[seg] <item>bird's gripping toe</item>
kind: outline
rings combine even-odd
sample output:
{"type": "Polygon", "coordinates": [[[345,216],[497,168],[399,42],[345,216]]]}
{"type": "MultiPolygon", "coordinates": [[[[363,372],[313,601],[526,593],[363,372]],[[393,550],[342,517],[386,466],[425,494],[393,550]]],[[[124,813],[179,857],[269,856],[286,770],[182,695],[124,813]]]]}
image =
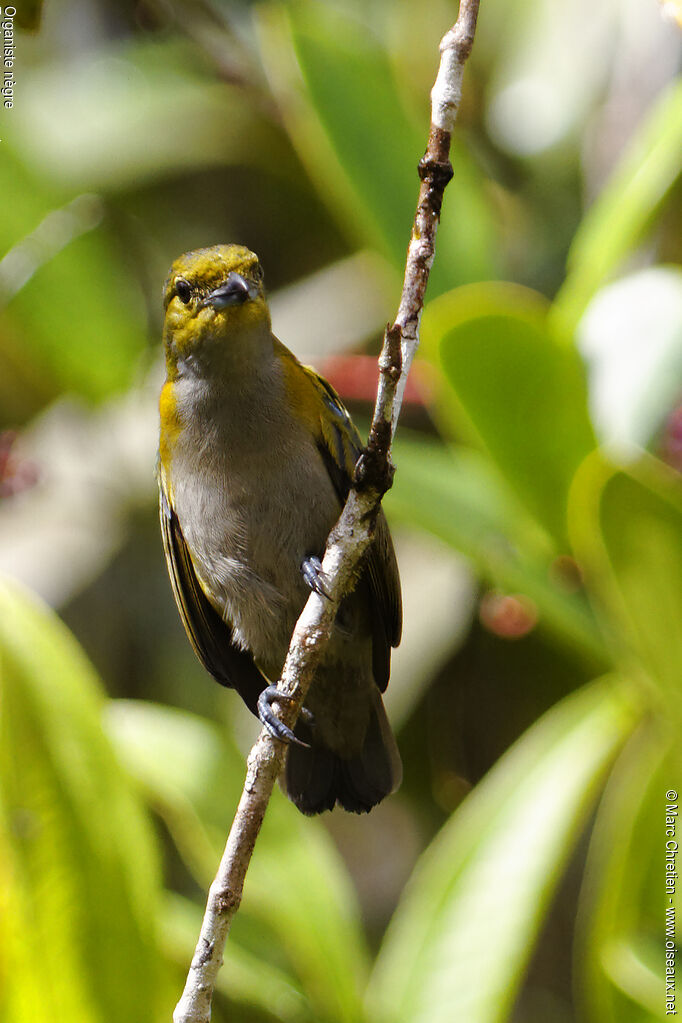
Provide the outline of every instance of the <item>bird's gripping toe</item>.
{"type": "MultiPolygon", "coordinates": [[[[306,748],[310,748],[309,744],[298,738],[292,730],[278,718],[272,706],[274,702],[286,703],[294,701],[294,697],[281,692],[275,685],[268,685],[260,694],[257,705],[259,719],[273,737],[287,743],[291,743],[306,748]]],[[[313,724],[313,716],[310,711],[303,707],[300,712],[300,718],[308,724],[313,724]]]]}
{"type": "Polygon", "coordinates": [[[322,562],[317,556],[311,555],[303,559],[301,566],[301,571],[304,579],[309,588],[319,596],[330,600],[330,595],[328,585],[328,578],[322,569],[322,562]]]}

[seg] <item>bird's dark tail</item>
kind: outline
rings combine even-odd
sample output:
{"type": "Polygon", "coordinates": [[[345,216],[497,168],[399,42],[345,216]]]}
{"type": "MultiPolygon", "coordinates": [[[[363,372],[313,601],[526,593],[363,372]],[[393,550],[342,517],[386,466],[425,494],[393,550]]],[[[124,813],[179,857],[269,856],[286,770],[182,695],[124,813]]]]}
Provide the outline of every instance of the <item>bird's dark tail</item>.
{"type": "Polygon", "coordinates": [[[402,766],[396,742],[387,719],[379,691],[375,692],[363,745],[359,753],[349,758],[343,758],[315,739],[314,729],[302,722],[298,723],[295,730],[297,736],[310,744],[310,750],[290,744],[284,782],[287,795],[304,814],[313,815],[333,808],[338,802],[345,810],[358,813],[367,812],[398,787],[402,779],[402,766]]]}

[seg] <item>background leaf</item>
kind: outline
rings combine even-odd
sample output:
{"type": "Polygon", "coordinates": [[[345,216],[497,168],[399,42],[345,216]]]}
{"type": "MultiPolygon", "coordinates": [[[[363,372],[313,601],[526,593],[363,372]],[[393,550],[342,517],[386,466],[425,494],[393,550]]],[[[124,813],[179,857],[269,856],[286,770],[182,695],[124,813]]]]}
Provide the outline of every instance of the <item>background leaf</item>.
{"type": "Polygon", "coordinates": [[[420,862],[388,931],[372,978],[371,1005],[378,1018],[415,1023],[466,1019],[468,1023],[493,1023],[507,1018],[545,908],[571,848],[583,826],[609,764],[632,727],[633,718],[617,682],[609,678],[579,691],[550,711],[517,742],[451,818],[420,862]]]}
{"type": "MultiPolygon", "coordinates": [[[[409,240],[418,186],[417,165],[426,147],[427,134],[423,120],[418,121],[405,109],[384,40],[371,24],[354,13],[307,1],[283,7],[269,7],[260,17],[261,38],[272,84],[279,98],[293,144],[306,169],[355,242],[366,245],[368,234],[400,273],[404,264],[404,251],[409,240]]],[[[480,177],[466,148],[456,139],[451,156],[457,167],[458,188],[447,193],[447,216],[443,218],[438,237],[439,255],[428,285],[432,296],[457,283],[494,275],[496,235],[490,204],[480,185],[480,177]]]]}
{"type": "Polygon", "coordinates": [[[682,669],[682,638],[679,627],[682,616],[682,492],[678,475],[654,459],[648,459],[630,472],[616,470],[595,456],[588,461],[577,479],[572,498],[575,548],[582,565],[592,580],[595,593],[615,626],[616,655],[640,674],[642,670],[659,691],[658,698],[665,702],[667,710],[682,714],[682,699],[679,685],[682,669]]]}
{"type": "Polygon", "coordinates": [[[0,294],[1,310],[0,355],[6,365],[0,389],[5,420],[10,414],[18,422],[16,411],[28,400],[32,412],[64,390],[75,391],[96,401],[130,384],[145,344],[146,324],[141,292],[130,271],[119,262],[107,230],[104,204],[98,196],[58,188],[33,175],[13,153],[10,144],[3,142],[3,159],[0,163],[0,185],[12,199],[0,230],[0,250],[6,253],[0,264],[0,294]]]}
{"type": "MultiPolygon", "coordinates": [[[[363,1019],[361,996],[368,965],[356,904],[341,862],[320,821],[305,819],[279,792],[275,792],[259,838],[258,853],[251,863],[240,910],[234,922],[226,954],[229,962],[231,946],[236,948],[235,970],[240,970],[241,983],[230,997],[247,997],[261,1004],[262,992],[244,990],[249,978],[257,984],[257,971],[244,972],[244,957],[259,956],[265,960],[265,970],[289,976],[292,990],[305,991],[308,1019],[351,1022],[363,1019]]],[[[216,725],[192,715],[140,702],[117,701],[110,706],[109,728],[122,758],[143,786],[151,802],[165,820],[186,863],[204,888],[213,879],[246,772],[243,758],[216,725]]]]}
{"type": "Polygon", "coordinates": [[[663,91],[629,145],[610,180],[584,218],[569,250],[567,279],[556,300],[556,314],[565,329],[572,330],[596,290],[630,252],[680,173],[679,153],[682,146],[682,83],[676,81],[663,91]]]}
{"type": "Polygon", "coordinates": [[[515,286],[489,284],[459,289],[430,304],[424,316],[423,333],[425,350],[441,365],[446,385],[442,402],[449,411],[454,401],[510,486],[543,526],[556,538],[560,549],[565,546],[567,493],[575,470],[595,444],[587,409],[584,369],[574,349],[558,343],[547,327],[545,306],[539,296],[515,286]]]}
{"type": "Polygon", "coordinates": [[[0,861],[0,901],[3,905],[0,971],[6,978],[0,997],[3,1018],[16,1023],[69,1019],[77,1023],[129,1023],[133,1019],[156,1020],[161,978],[155,938],[160,883],[155,845],[147,820],[111,750],[100,723],[103,700],[95,673],[64,626],[20,589],[3,581],[0,587],[0,861]]]}
{"type": "Polygon", "coordinates": [[[577,990],[581,1014],[590,1023],[610,1023],[633,1018],[649,1023],[661,1019],[665,1003],[664,976],[659,965],[664,958],[662,922],[667,901],[660,864],[666,794],[671,778],[680,778],[679,759],[669,756],[670,740],[656,723],[648,721],[629,739],[616,763],[600,805],[590,843],[577,920],[575,954],[577,990]]]}
{"type": "Polygon", "coordinates": [[[393,486],[384,502],[391,517],[433,534],[470,558],[485,581],[507,592],[522,592],[537,605],[542,625],[572,644],[577,644],[598,665],[604,663],[605,652],[596,624],[582,594],[569,592],[551,578],[552,551],[544,535],[507,490],[487,459],[476,450],[434,443],[403,432],[399,433],[395,448],[395,458],[398,469],[393,486]]]}

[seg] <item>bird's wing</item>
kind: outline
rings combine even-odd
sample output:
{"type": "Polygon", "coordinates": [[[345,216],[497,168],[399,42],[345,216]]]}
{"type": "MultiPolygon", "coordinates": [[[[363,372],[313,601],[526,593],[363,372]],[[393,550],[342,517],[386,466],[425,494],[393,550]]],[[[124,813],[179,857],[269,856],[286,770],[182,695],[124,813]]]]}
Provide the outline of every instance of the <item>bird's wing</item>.
{"type": "MultiPolygon", "coordinates": [[[[305,374],[291,373],[290,378],[307,381],[307,393],[299,396],[303,412],[316,436],[318,448],[341,503],[345,503],[350,489],[354,468],[363,446],[362,440],[339,396],[330,384],[312,368],[298,364],[305,374]]],[[[373,675],[378,686],[383,692],[388,684],[390,670],[390,650],[400,643],[402,627],[402,607],[400,578],[391,535],[382,509],[377,516],[375,538],[369,549],[363,574],[369,583],[373,621],[373,675]]],[[[283,349],[291,359],[297,362],[288,350],[283,349]]]]}
{"type": "Polygon", "coordinates": [[[168,499],[163,481],[160,475],[160,518],[165,556],[175,600],[189,639],[196,654],[209,673],[221,684],[236,689],[252,713],[257,714],[257,698],[268,683],[256,666],[250,654],[234,644],[231,629],[214,608],[206,596],[196,575],[189,551],[177,518],[168,499]]]}

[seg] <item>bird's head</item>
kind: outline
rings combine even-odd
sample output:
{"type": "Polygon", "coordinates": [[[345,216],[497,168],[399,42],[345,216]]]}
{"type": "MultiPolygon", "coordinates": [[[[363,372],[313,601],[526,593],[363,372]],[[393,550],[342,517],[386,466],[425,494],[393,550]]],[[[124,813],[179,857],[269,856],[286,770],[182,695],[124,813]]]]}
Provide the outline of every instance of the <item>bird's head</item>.
{"type": "Polygon", "coordinates": [[[185,254],[173,263],[164,287],[164,303],[165,313],[164,338],[169,375],[177,372],[179,363],[190,360],[201,363],[223,358],[228,347],[246,350],[258,345],[258,340],[270,337],[270,317],[263,286],[263,273],[257,256],[242,245],[230,244],[198,249],[185,254]]]}

